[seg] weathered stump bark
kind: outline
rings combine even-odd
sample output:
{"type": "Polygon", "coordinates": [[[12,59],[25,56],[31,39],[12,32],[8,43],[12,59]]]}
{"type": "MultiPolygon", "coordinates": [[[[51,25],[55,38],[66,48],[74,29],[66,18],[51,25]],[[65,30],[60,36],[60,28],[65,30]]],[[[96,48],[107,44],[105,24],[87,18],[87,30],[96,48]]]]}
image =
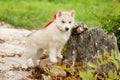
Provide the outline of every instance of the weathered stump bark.
{"type": "Polygon", "coordinates": [[[69,61],[71,61],[72,60],[73,62],[73,57],[75,58],[74,60],[75,62],[80,61],[82,61],[85,65],[88,62],[94,62],[95,57],[100,55],[104,53],[104,51],[108,51],[106,52],[110,53],[112,49],[113,50],[116,52],[119,52],[117,44],[116,36],[115,38],[114,34],[112,35],[108,35],[100,28],[93,28],[86,30],[85,26],[84,28],[85,25],[83,24],[81,25],[80,25],[73,29],[72,34],[67,44],[67,51],[65,59],[69,61]],[[78,28],[82,28],[83,31],[82,32],[78,32],[78,28]]]}

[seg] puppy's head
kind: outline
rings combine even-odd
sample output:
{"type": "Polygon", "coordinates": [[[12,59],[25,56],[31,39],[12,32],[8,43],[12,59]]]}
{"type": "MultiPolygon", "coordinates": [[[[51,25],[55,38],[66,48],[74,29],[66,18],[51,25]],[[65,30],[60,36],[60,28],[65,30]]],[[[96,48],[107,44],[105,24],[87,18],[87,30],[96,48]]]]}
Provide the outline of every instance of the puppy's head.
{"type": "Polygon", "coordinates": [[[69,12],[67,11],[59,11],[56,16],[56,24],[59,29],[65,32],[70,31],[72,28],[74,24],[75,11],[74,10],[70,11],[69,12]]]}

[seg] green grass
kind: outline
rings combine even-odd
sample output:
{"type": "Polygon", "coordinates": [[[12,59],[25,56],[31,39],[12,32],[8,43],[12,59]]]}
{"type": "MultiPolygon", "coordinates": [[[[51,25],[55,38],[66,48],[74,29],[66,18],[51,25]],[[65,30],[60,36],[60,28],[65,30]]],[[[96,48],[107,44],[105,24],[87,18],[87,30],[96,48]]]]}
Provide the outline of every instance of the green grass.
{"type": "Polygon", "coordinates": [[[58,12],[56,11],[63,10],[73,10],[73,8],[76,12],[76,19],[77,21],[81,21],[87,24],[89,27],[100,26],[100,22],[99,19],[93,14],[96,14],[100,16],[104,16],[112,12],[116,12],[114,13],[119,14],[120,12],[120,2],[119,2],[116,0],[0,0],[0,21],[4,21],[9,23],[18,28],[36,29],[41,28],[47,23],[52,20],[53,20],[53,15],[58,12]]]}

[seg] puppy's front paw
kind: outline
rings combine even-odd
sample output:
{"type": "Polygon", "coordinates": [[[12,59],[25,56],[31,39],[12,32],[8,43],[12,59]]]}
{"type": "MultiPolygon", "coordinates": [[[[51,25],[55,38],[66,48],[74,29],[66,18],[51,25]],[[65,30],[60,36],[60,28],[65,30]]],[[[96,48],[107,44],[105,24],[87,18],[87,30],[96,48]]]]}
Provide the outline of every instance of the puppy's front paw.
{"type": "Polygon", "coordinates": [[[56,56],[60,58],[63,59],[63,56],[60,54],[59,54],[56,56]]]}
{"type": "Polygon", "coordinates": [[[52,57],[51,59],[50,57],[50,61],[54,63],[57,63],[57,58],[52,57]]]}

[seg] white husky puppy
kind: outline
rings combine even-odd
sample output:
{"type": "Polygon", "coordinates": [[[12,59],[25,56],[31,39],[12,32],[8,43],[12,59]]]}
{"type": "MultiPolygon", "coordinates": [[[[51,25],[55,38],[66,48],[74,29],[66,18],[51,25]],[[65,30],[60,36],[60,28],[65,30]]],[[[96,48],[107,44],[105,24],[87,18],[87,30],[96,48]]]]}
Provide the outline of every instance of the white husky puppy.
{"type": "Polygon", "coordinates": [[[30,57],[33,61],[35,65],[36,64],[36,60],[39,60],[39,56],[41,54],[36,52],[40,49],[44,49],[48,50],[49,54],[49,58],[51,62],[56,63],[57,63],[57,57],[62,58],[63,58],[61,54],[61,52],[65,44],[68,40],[70,36],[71,32],[71,30],[74,24],[74,20],[75,12],[73,11],[68,12],[66,11],[59,11],[56,15],[56,19],[50,24],[45,28],[34,32],[28,36],[26,40],[27,42],[27,50],[25,54],[24,53],[24,57],[27,57],[25,58],[30,59],[30,57]]]}

